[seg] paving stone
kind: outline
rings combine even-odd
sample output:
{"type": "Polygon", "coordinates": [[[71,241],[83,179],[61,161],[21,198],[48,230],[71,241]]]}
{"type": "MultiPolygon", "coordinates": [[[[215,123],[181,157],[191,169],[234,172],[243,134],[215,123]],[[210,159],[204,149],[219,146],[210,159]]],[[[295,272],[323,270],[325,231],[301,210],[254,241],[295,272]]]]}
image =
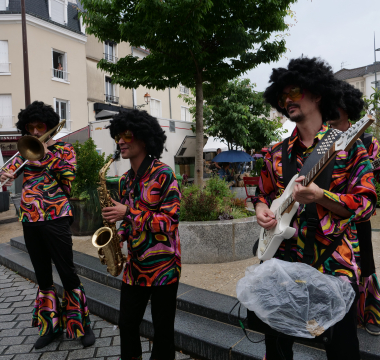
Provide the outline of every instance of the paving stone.
{"type": "Polygon", "coordinates": [[[38,328],[34,327],[30,327],[32,328],[26,328],[22,333],[22,335],[34,335],[38,334],[38,328]]]}
{"type": "MultiPolygon", "coordinates": [[[[29,306],[31,305],[31,301],[19,301],[21,302],[16,302],[11,305],[11,307],[16,308],[29,306]]],[[[2,305],[1,303],[0,306],[2,305]]]]}
{"type": "Polygon", "coordinates": [[[120,346],[120,336],[115,336],[113,339],[112,345],[115,346],[120,346]]]}
{"type": "Polygon", "coordinates": [[[26,338],[24,342],[22,343],[25,344],[36,344],[34,343],[38,340],[39,336],[38,333],[34,335],[32,335],[26,336],[26,338]]]}
{"type": "Polygon", "coordinates": [[[0,286],[1,288],[3,284],[12,283],[13,283],[13,279],[11,278],[7,278],[9,279],[0,279],[0,286]]]}
{"type": "Polygon", "coordinates": [[[0,323],[0,330],[8,329],[12,329],[15,325],[17,323],[11,322],[3,322],[5,323],[0,323]]]}
{"type": "Polygon", "coordinates": [[[8,347],[8,348],[5,352],[6,355],[10,354],[14,354],[29,353],[33,347],[33,345],[32,344],[29,344],[25,345],[16,345],[8,347]]]}
{"type": "Polygon", "coordinates": [[[15,345],[19,345],[24,341],[25,337],[26,336],[20,336],[14,337],[14,336],[12,337],[5,337],[0,341],[0,345],[4,345],[8,346],[15,345]]]}
{"type": "Polygon", "coordinates": [[[38,353],[47,351],[53,351],[57,350],[58,347],[60,342],[58,339],[54,340],[54,341],[43,348],[41,349],[33,349],[32,353],[38,353]]]}
{"type": "Polygon", "coordinates": [[[0,315],[0,322],[2,322],[13,321],[16,317],[18,315],[0,315]]]}
{"type": "Polygon", "coordinates": [[[34,294],[30,294],[26,296],[25,296],[24,300],[26,301],[27,300],[33,300],[33,302],[36,298],[36,295],[34,294]]]}
{"type": "Polygon", "coordinates": [[[41,356],[41,354],[39,353],[34,353],[30,354],[20,354],[14,357],[12,360],[38,360],[41,356]]]}
{"type": "Polygon", "coordinates": [[[88,349],[76,350],[75,350],[69,353],[69,355],[68,360],[82,359],[91,358],[93,357],[95,352],[95,348],[86,348],[88,349]]]}
{"type": "Polygon", "coordinates": [[[113,328],[114,326],[114,325],[106,321],[102,320],[103,321],[97,321],[95,324],[94,329],[95,329],[101,328],[99,329],[107,328],[111,328],[109,327],[113,328]]]}
{"type": "Polygon", "coordinates": [[[30,289],[35,289],[35,284],[25,283],[17,283],[17,286],[15,286],[15,290],[21,290],[19,291],[30,289]]]}
{"type": "Polygon", "coordinates": [[[0,308],[2,309],[10,307],[11,303],[0,303],[0,308]]]}
{"type": "Polygon", "coordinates": [[[102,321],[103,319],[96,315],[90,313],[90,318],[91,322],[102,321]]]}
{"type": "Polygon", "coordinates": [[[21,291],[10,291],[5,293],[1,296],[5,298],[8,297],[19,296],[21,293],[21,291]]]}
{"type": "Polygon", "coordinates": [[[21,307],[19,308],[11,308],[13,309],[13,313],[11,314],[22,314],[27,313],[32,314],[33,310],[33,308],[29,307],[21,307]]]}
{"type": "Polygon", "coordinates": [[[102,347],[107,347],[111,345],[112,339],[113,338],[110,337],[106,338],[97,338],[94,345],[92,345],[99,348],[102,347]]]}
{"type": "Polygon", "coordinates": [[[6,337],[11,337],[20,335],[20,334],[22,331],[22,329],[18,329],[17,328],[13,329],[8,329],[0,331],[0,336],[1,338],[6,337]]]}
{"type": "MultiPolygon", "coordinates": [[[[4,302],[15,302],[24,300],[25,296],[20,295],[18,296],[12,296],[5,298],[4,302]]],[[[26,300],[28,300],[27,298],[26,300]]]]}
{"type": "Polygon", "coordinates": [[[0,346],[0,354],[9,346],[3,345],[5,346],[0,346]]]}
{"type": "Polygon", "coordinates": [[[6,299],[4,298],[0,298],[0,303],[4,301],[6,299]]]}
{"type": "Polygon", "coordinates": [[[0,275],[0,280],[2,280],[6,279],[10,277],[9,275],[0,275]]]}
{"type": "Polygon", "coordinates": [[[9,308],[1,309],[0,310],[0,315],[7,315],[11,314],[14,310],[14,308],[7,307],[9,308]]]}
{"type": "Polygon", "coordinates": [[[32,295],[36,296],[36,291],[37,293],[36,289],[28,289],[26,290],[22,290],[21,295],[32,295]]]}
{"type": "Polygon", "coordinates": [[[16,326],[14,327],[19,328],[27,328],[31,327],[31,320],[24,320],[26,321],[22,321],[18,322],[16,326]]]}
{"type": "Polygon", "coordinates": [[[25,321],[27,320],[31,322],[32,316],[32,314],[18,314],[14,316],[17,316],[16,321],[25,321]]]}
{"type": "Polygon", "coordinates": [[[83,349],[83,346],[80,340],[75,339],[75,340],[64,341],[59,345],[59,349],[60,351],[69,350],[83,349]]]}
{"type": "Polygon", "coordinates": [[[176,352],[175,355],[175,359],[178,360],[186,360],[191,359],[189,355],[184,354],[180,352],[176,352]]]}
{"type": "Polygon", "coordinates": [[[13,282],[9,282],[9,283],[0,284],[0,290],[3,290],[4,289],[13,287],[13,282]]]}
{"type": "Polygon", "coordinates": [[[68,351],[55,351],[53,352],[46,352],[41,356],[40,360],[65,360],[68,354],[68,351]]]}
{"type": "Polygon", "coordinates": [[[101,332],[101,337],[118,336],[119,334],[120,333],[118,328],[114,330],[113,328],[103,328],[101,332]]]}
{"type": "Polygon", "coordinates": [[[118,360],[119,358],[119,356],[115,356],[117,357],[108,357],[107,360],[118,360]]]}
{"type": "Polygon", "coordinates": [[[120,357],[120,351],[121,351],[119,346],[109,346],[111,347],[106,347],[98,348],[97,355],[98,356],[110,356],[119,355],[120,357]]]}
{"type": "Polygon", "coordinates": [[[146,354],[142,354],[142,360],[150,360],[151,353],[144,353],[146,354]]]}
{"type": "Polygon", "coordinates": [[[14,355],[7,355],[5,356],[0,356],[0,360],[11,360],[14,355]]]}

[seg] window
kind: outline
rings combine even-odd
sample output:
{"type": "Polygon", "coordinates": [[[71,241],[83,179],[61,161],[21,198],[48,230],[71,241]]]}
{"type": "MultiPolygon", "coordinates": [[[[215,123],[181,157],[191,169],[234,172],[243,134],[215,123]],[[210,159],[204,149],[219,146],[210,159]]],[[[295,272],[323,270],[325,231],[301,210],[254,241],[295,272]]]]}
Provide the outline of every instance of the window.
{"type": "Polygon", "coordinates": [[[114,42],[110,41],[105,41],[104,46],[105,44],[104,59],[105,59],[110,62],[115,63],[118,61],[117,57],[115,56],[116,54],[116,45],[114,42]]]}
{"type": "Polygon", "coordinates": [[[11,73],[10,72],[10,65],[8,55],[8,41],[0,41],[0,75],[7,74],[11,73]]]}
{"type": "Polygon", "coordinates": [[[49,15],[52,21],[54,21],[58,23],[63,24],[67,23],[67,6],[66,1],[68,0],[50,0],[49,3],[50,3],[49,10],[49,15]]]}
{"type": "Polygon", "coordinates": [[[184,107],[182,105],[181,110],[181,120],[184,121],[191,121],[191,117],[189,109],[190,108],[184,107]]]}
{"type": "Polygon", "coordinates": [[[60,116],[60,120],[66,120],[65,126],[63,128],[67,130],[71,130],[70,111],[70,102],[66,100],[54,99],[55,105],[55,109],[56,113],[60,116]]]}
{"type": "Polygon", "coordinates": [[[16,127],[13,125],[12,106],[12,96],[9,94],[3,94],[5,95],[0,95],[0,126],[2,130],[8,128],[8,129],[16,127]]]}
{"type": "Polygon", "coordinates": [[[150,105],[151,115],[155,117],[161,117],[161,102],[160,100],[152,99],[150,101],[150,105]]]}
{"type": "Polygon", "coordinates": [[[0,11],[5,11],[7,7],[7,0],[0,0],[0,11]]]}
{"type": "Polygon", "coordinates": [[[183,94],[189,95],[189,88],[185,86],[181,85],[180,86],[180,93],[183,94]]]}
{"type": "Polygon", "coordinates": [[[109,77],[105,77],[105,94],[106,100],[104,101],[116,104],[118,104],[119,100],[119,98],[115,96],[116,91],[115,86],[116,85],[112,84],[112,79],[109,77]]]}
{"type": "Polygon", "coordinates": [[[56,50],[52,50],[52,78],[55,80],[61,80],[67,82],[68,82],[67,61],[67,54],[63,52],[56,50]]]}
{"type": "Polygon", "coordinates": [[[359,90],[364,94],[364,81],[357,81],[351,85],[353,85],[353,86],[359,90]]]}

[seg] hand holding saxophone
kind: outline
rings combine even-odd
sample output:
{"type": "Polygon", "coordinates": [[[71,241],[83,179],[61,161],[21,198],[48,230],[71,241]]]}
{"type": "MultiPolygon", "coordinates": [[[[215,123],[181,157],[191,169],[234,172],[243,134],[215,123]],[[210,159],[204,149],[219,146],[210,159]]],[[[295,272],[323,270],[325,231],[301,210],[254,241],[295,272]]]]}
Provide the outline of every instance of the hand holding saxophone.
{"type": "Polygon", "coordinates": [[[126,213],[129,209],[129,205],[124,205],[116,201],[111,198],[111,202],[115,205],[111,207],[106,207],[102,209],[102,215],[105,220],[114,223],[117,221],[124,220],[126,213]]]}
{"type": "Polygon", "coordinates": [[[4,171],[0,176],[0,181],[2,184],[3,182],[5,186],[11,186],[15,178],[14,172],[11,170],[9,171],[4,171]]]}

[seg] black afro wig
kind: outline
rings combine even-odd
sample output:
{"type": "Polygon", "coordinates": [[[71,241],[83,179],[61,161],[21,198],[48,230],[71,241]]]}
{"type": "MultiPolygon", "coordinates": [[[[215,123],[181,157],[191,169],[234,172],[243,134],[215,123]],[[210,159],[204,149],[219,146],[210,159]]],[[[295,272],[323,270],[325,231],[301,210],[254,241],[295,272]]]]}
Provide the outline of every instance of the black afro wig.
{"type": "Polygon", "coordinates": [[[165,132],[161,127],[157,119],[149,114],[145,111],[141,111],[136,109],[130,110],[124,109],[112,118],[108,127],[112,138],[121,133],[127,130],[132,131],[135,138],[144,141],[148,155],[158,159],[160,158],[163,151],[166,138],[165,132]]]}
{"type": "Polygon", "coordinates": [[[339,118],[338,108],[342,95],[342,91],[338,80],[334,76],[331,66],[319,58],[312,58],[302,57],[290,60],[287,68],[280,68],[274,69],[270,78],[271,85],[265,90],[264,97],[267,102],[273,107],[286,116],[289,117],[286,109],[280,107],[278,103],[279,96],[282,94],[283,90],[286,86],[293,85],[298,86],[310,92],[316,96],[321,96],[320,109],[323,121],[339,118]]]}
{"type": "Polygon", "coordinates": [[[364,102],[362,98],[362,92],[346,82],[342,80],[341,87],[343,94],[340,104],[340,107],[347,112],[349,120],[356,121],[360,119],[360,116],[364,106],[364,102]]]}
{"type": "Polygon", "coordinates": [[[22,135],[29,134],[25,128],[26,124],[39,121],[40,122],[46,123],[48,130],[56,126],[61,121],[59,116],[50,105],[47,105],[42,102],[38,101],[34,101],[32,104],[28,105],[25,109],[20,111],[18,115],[18,121],[16,124],[17,129],[21,131],[22,135]]]}

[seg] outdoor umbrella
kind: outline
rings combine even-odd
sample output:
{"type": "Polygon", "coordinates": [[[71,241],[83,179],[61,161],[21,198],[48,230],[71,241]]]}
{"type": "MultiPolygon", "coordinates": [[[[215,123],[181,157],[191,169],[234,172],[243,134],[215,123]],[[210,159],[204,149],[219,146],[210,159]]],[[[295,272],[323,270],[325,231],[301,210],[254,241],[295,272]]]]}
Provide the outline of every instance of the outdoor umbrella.
{"type": "Polygon", "coordinates": [[[212,161],[216,162],[220,163],[218,162],[224,163],[222,162],[231,163],[236,162],[240,163],[245,162],[250,162],[255,160],[250,156],[250,155],[245,152],[236,150],[228,150],[230,151],[226,151],[222,152],[215,157],[214,157],[212,161]]]}
{"type": "Polygon", "coordinates": [[[261,158],[264,156],[261,154],[255,154],[254,153],[253,158],[258,159],[256,158],[261,158]]]}

